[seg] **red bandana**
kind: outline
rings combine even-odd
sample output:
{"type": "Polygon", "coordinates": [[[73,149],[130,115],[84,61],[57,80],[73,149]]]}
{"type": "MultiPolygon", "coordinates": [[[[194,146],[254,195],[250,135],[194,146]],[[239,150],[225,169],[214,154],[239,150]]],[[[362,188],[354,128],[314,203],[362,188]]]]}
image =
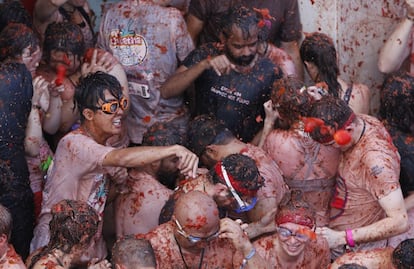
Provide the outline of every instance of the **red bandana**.
{"type": "MultiPolygon", "coordinates": [[[[255,197],[257,192],[257,191],[250,190],[241,185],[241,182],[234,179],[232,175],[227,171],[227,174],[230,182],[233,188],[239,193],[245,196],[251,197],[255,197]]],[[[224,177],[221,169],[222,163],[222,161],[220,161],[216,163],[215,167],[215,171],[218,176],[219,176],[221,183],[223,183],[226,185],[227,185],[224,179],[224,177]]]]}

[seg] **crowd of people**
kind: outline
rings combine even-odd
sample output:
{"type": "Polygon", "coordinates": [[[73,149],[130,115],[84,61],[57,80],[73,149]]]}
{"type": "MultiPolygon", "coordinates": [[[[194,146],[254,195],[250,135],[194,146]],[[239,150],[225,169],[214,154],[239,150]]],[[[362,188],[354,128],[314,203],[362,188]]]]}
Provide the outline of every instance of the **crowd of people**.
{"type": "Polygon", "coordinates": [[[414,70],[413,58],[414,0],[405,0],[406,13],[379,53],[378,69],[387,75],[381,89],[381,105],[378,115],[369,115],[370,89],[366,85],[345,81],[341,76],[334,39],[321,31],[303,34],[297,0],[254,1],[232,0],[120,0],[106,6],[99,25],[94,25],[95,15],[87,0],[38,0],[34,1],[4,0],[0,7],[0,268],[160,269],[221,268],[225,269],[298,268],[310,269],[333,268],[414,268],[414,70]]]}

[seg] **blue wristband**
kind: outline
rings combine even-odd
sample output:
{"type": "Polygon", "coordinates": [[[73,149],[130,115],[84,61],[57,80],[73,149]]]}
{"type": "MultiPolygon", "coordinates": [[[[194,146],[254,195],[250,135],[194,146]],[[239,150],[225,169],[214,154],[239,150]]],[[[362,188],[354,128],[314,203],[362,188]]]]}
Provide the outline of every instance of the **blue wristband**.
{"type": "Polygon", "coordinates": [[[242,260],[242,265],[241,263],[240,269],[244,269],[248,262],[256,253],[256,249],[253,247],[247,256],[242,260]]]}

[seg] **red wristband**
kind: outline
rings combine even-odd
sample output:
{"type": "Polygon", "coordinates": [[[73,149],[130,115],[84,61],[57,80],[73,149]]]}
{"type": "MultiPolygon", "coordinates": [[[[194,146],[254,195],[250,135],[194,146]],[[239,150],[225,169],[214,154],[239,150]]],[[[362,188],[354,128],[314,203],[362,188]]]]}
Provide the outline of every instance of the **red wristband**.
{"type": "Polygon", "coordinates": [[[352,231],[351,229],[346,229],[346,241],[348,246],[351,247],[355,247],[355,241],[353,240],[352,231]]]}

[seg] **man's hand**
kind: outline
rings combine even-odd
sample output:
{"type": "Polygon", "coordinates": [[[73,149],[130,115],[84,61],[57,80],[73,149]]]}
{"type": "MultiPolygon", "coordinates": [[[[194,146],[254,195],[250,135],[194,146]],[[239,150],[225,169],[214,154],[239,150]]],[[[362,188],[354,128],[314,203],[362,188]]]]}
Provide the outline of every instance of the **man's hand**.
{"type": "Polygon", "coordinates": [[[226,238],[230,240],[235,248],[239,251],[244,255],[248,255],[251,250],[253,246],[244,230],[249,225],[243,224],[241,220],[234,221],[228,218],[224,218],[220,220],[220,238],[226,238]]]}
{"type": "Polygon", "coordinates": [[[210,67],[215,71],[218,76],[220,76],[223,74],[229,74],[232,69],[235,69],[235,65],[230,62],[226,55],[221,55],[214,57],[211,59],[207,59],[208,62],[210,67]]]}
{"type": "Polygon", "coordinates": [[[32,84],[33,84],[33,88],[32,105],[36,105],[36,106],[40,105],[40,101],[42,94],[48,90],[49,84],[42,76],[37,76],[37,77],[33,79],[32,84]]]}
{"type": "Polygon", "coordinates": [[[264,109],[265,113],[265,122],[266,120],[272,123],[274,123],[275,122],[278,117],[279,119],[279,114],[277,110],[274,106],[272,102],[272,100],[269,100],[263,104],[264,109]]]}
{"type": "Polygon", "coordinates": [[[175,145],[174,148],[175,146],[174,152],[177,157],[179,157],[179,161],[178,168],[183,175],[193,178],[197,176],[197,171],[198,167],[199,159],[196,154],[195,154],[186,148],[180,145],[175,145]]]}
{"type": "Polygon", "coordinates": [[[84,59],[84,63],[82,65],[81,70],[82,76],[85,76],[90,73],[94,73],[98,71],[101,71],[106,73],[110,72],[117,63],[109,52],[97,49],[89,49],[84,59]]]}
{"type": "Polygon", "coordinates": [[[320,227],[316,228],[316,230],[317,235],[323,236],[328,242],[329,246],[330,249],[340,246],[345,245],[347,244],[346,239],[345,231],[339,231],[333,230],[327,227],[320,227]]]}

